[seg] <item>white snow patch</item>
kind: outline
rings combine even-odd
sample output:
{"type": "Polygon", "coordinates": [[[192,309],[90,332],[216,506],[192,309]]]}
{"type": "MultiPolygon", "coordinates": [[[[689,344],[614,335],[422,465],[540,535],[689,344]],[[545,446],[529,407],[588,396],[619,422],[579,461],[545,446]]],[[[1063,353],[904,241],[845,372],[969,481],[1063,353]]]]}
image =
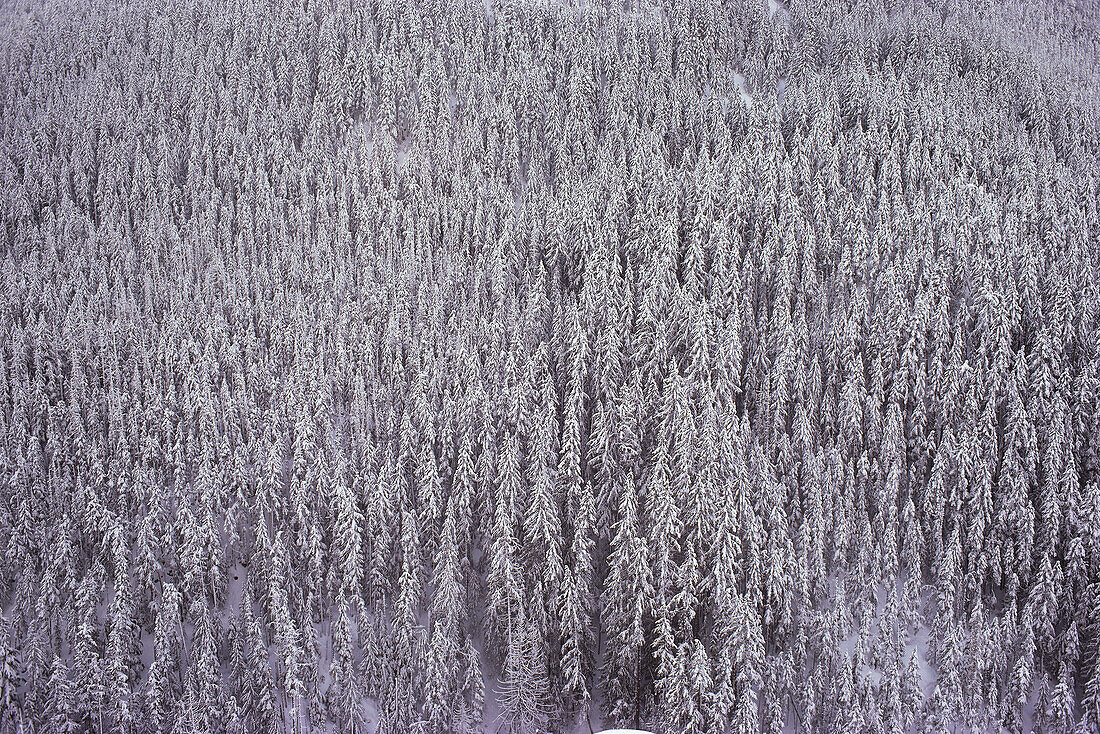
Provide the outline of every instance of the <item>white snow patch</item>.
{"type": "Polygon", "coordinates": [[[398,144],[396,152],[396,164],[397,168],[403,170],[411,156],[413,145],[411,135],[410,137],[398,144]]]}
{"type": "Polygon", "coordinates": [[[747,90],[746,81],[744,75],[738,72],[734,72],[733,76],[735,85],[743,102],[747,107],[751,107],[753,103],[753,95],[747,90]]]}
{"type": "Polygon", "coordinates": [[[788,3],[783,0],[768,0],[768,8],[771,16],[776,16],[778,12],[778,18],[783,22],[789,22],[790,18],[790,9],[789,11],[788,3]]]}
{"type": "Polygon", "coordinates": [[[243,589],[248,571],[242,564],[238,563],[230,567],[227,582],[225,604],[227,613],[236,615],[239,612],[240,604],[243,594],[243,589]]]}

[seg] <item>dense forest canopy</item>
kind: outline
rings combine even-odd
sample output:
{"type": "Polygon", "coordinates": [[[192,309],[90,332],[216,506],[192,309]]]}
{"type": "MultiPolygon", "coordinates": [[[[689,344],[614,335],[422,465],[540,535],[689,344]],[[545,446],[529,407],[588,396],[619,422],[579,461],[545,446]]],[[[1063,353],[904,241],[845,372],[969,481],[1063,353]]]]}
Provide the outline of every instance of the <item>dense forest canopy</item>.
{"type": "Polygon", "coordinates": [[[1100,8],[1092,2],[908,0],[600,0],[585,3],[494,0],[22,0],[0,12],[0,732],[570,732],[621,724],[670,733],[1097,732],[1100,713],[1100,8]]]}

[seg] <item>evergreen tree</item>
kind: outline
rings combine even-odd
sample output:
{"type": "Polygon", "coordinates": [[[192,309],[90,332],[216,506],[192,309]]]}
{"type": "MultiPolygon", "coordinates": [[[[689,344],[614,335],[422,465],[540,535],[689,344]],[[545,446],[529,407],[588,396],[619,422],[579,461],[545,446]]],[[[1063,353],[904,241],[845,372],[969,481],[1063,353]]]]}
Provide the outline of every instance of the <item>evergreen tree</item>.
{"type": "Polygon", "coordinates": [[[509,630],[507,653],[502,670],[500,695],[501,711],[501,724],[508,732],[542,732],[547,730],[552,712],[548,678],[541,652],[541,644],[532,625],[520,614],[509,630]]]}

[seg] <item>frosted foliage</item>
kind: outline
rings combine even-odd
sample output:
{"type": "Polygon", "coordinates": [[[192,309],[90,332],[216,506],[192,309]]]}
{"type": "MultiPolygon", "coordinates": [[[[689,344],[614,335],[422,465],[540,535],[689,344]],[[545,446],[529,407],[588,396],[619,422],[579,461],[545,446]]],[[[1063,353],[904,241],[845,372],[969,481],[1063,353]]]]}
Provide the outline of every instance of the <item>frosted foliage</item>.
{"type": "Polygon", "coordinates": [[[1100,5],[1084,0],[457,0],[23,0],[0,4],[0,733],[411,734],[876,734],[1093,733],[1100,725],[1100,5]]]}

